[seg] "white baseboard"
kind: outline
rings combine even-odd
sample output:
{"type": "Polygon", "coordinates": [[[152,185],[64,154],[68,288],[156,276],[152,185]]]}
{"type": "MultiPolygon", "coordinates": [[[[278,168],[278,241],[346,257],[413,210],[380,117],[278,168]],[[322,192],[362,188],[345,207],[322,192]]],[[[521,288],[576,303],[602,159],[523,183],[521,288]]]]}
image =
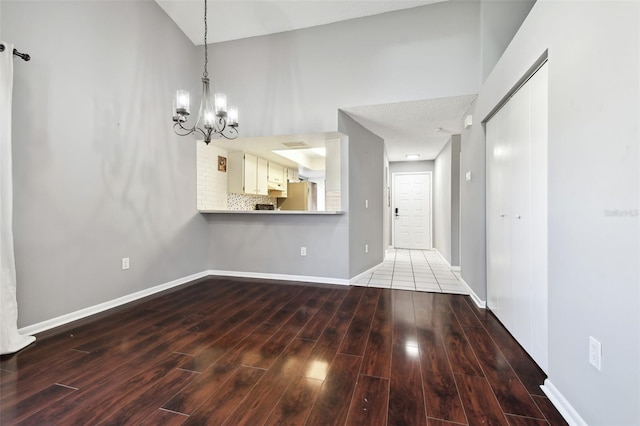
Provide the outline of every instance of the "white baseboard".
{"type": "Polygon", "coordinates": [[[343,285],[350,285],[350,279],[329,278],[327,277],[303,276],[297,275],[279,274],[250,272],[236,271],[214,270],[209,270],[207,274],[215,276],[224,276],[248,278],[268,279],[273,280],[294,281],[316,283],[343,285]]]}
{"type": "Polygon", "coordinates": [[[118,298],[54,318],[21,328],[17,331],[23,335],[32,335],[96,314],[125,304],[148,296],[156,293],[206,277],[209,275],[208,271],[204,271],[149,288],[118,298]]]}
{"type": "Polygon", "coordinates": [[[540,387],[567,422],[572,426],[587,426],[587,424],[584,420],[574,408],[551,382],[548,378],[540,387]]]}
{"type": "Polygon", "coordinates": [[[357,275],[349,280],[349,284],[352,285],[358,281],[356,280],[358,280],[364,276],[372,273],[384,263],[379,263],[373,267],[357,275]]]}
{"type": "Polygon", "coordinates": [[[470,296],[476,305],[481,309],[486,309],[486,301],[481,299],[473,290],[464,280],[461,276],[457,276],[459,280],[468,291],[470,296]]]}
{"type": "Polygon", "coordinates": [[[334,278],[280,274],[259,273],[236,271],[208,270],[181,278],[108,301],[41,322],[20,328],[18,332],[23,335],[32,335],[46,331],[90,316],[160,292],[175,287],[203,278],[210,276],[225,276],[290,281],[344,285],[349,286],[352,280],[334,278]]]}
{"type": "Polygon", "coordinates": [[[459,266],[453,266],[449,269],[451,269],[451,271],[457,272],[461,272],[461,267],[459,266]]]}
{"type": "Polygon", "coordinates": [[[433,251],[435,251],[441,259],[446,265],[450,270],[452,268],[451,265],[438,250],[437,248],[433,248],[433,251]]]}

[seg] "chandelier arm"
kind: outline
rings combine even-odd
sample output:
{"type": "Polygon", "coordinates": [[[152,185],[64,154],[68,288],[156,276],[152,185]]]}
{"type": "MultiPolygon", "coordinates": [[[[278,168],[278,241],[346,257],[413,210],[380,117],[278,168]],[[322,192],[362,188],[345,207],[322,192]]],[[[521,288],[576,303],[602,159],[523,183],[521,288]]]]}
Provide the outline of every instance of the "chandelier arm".
{"type": "Polygon", "coordinates": [[[226,121],[224,117],[217,117],[215,121],[216,133],[222,133],[225,129],[227,126],[226,121]]]}
{"type": "Polygon", "coordinates": [[[223,131],[219,132],[220,136],[224,137],[225,139],[232,140],[237,138],[238,136],[238,131],[236,127],[232,126],[227,126],[223,131]]]}
{"type": "Polygon", "coordinates": [[[212,132],[209,130],[206,131],[199,127],[185,128],[181,123],[177,122],[174,125],[174,131],[177,135],[182,136],[187,136],[197,132],[201,134],[206,141],[210,141],[212,132]]]}
{"type": "Polygon", "coordinates": [[[195,131],[195,128],[186,128],[179,122],[175,122],[173,128],[174,126],[174,131],[177,135],[182,136],[187,136],[191,134],[195,131]]]}

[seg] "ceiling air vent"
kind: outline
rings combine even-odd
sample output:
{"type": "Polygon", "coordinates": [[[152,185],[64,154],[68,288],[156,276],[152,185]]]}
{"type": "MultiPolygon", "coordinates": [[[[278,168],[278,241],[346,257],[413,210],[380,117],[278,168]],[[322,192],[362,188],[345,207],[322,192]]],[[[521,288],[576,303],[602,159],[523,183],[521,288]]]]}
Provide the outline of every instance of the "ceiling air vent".
{"type": "Polygon", "coordinates": [[[301,141],[296,141],[292,142],[283,142],[283,146],[284,145],[290,148],[295,148],[306,147],[308,146],[305,142],[301,141]]]}

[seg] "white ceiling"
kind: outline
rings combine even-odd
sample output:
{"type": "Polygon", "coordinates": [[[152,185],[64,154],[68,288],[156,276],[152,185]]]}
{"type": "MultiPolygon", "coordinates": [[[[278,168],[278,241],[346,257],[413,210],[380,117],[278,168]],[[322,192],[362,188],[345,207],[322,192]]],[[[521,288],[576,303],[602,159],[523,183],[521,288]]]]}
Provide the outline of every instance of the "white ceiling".
{"type": "MultiPolygon", "coordinates": [[[[426,5],[447,0],[284,0],[208,0],[208,42],[213,43],[288,31],[426,5]]],[[[475,95],[453,97],[389,104],[342,108],[355,120],[385,140],[389,161],[406,161],[406,154],[419,154],[421,160],[430,160],[435,158],[449,139],[450,135],[461,131],[463,115],[475,99],[475,95]],[[443,132],[435,133],[433,128],[442,128],[443,132]]],[[[195,45],[203,45],[203,26],[204,0],[155,0],[195,45]]],[[[277,160],[285,164],[289,161],[269,151],[283,148],[282,141],[295,141],[296,135],[276,138],[256,138],[237,140],[227,147],[224,142],[215,143],[227,149],[240,149],[277,160]]],[[[338,134],[309,136],[299,136],[299,140],[303,140],[311,146],[317,145],[315,139],[323,146],[325,140],[339,137],[338,134]]]]}
{"type": "MultiPolygon", "coordinates": [[[[287,0],[283,1],[265,0],[208,0],[208,42],[213,43],[283,32],[326,24],[398,10],[406,9],[439,2],[446,0],[287,0]]],[[[155,0],[159,5],[196,46],[204,44],[203,36],[204,32],[204,0],[155,0]]]]}
{"type": "MultiPolygon", "coordinates": [[[[300,146],[298,149],[325,147],[325,142],[331,140],[340,139],[342,135],[337,132],[327,132],[329,133],[311,134],[285,135],[279,136],[257,137],[238,138],[234,140],[218,139],[212,139],[212,144],[228,151],[242,151],[250,153],[270,161],[292,168],[297,167],[299,164],[274,152],[276,150],[285,150],[290,148],[285,143],[298,142],[304,142],[304,146],[300,146]]],[[[309,160],[313,163],[315,156],[313,156],[309,160]]]]}
{"type": "Polygon", "coordinates": [[[475,99],[476,95],[461,96],[415,101],[359,107],[343,108],[351,117],[365,127],[385,140],[389,161],[406,161],[406,154],[420,154],[420,160],[432,160],[437,156],[452,134],[458,134],[462,132],[464,114],[475,99]],[[438,132],[434,132],[435,128],[442,129],[438,132]]]}

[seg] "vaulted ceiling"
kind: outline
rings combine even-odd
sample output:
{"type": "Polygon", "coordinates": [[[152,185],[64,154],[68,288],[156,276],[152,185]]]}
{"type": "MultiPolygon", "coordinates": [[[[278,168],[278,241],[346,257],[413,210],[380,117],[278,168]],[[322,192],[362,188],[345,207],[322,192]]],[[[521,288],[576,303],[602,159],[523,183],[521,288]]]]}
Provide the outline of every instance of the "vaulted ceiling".
{"type": "MultiPolygon", "coordinates": [[[[289,31],[427,5],[447,0],[289,0],[285,1],[263,0],[240,1],[234,0],[208,0],[208,43],[214,43],[289,31]]],[[[461,132],[463,115],[475,98],[474,94],[462,96],[378,105],[366,105],[342,109],[365,127],[385,140],[389,161],[405,161],[406,154],[419,154],[421,160],[430,160],[436,157],[451,135],[461,132]],[[433,129],[441,129],[438,133],[433,129]]],[[[203,45],[204,22],[204,0],[155,0],[195,45],[203,45]]]]}

